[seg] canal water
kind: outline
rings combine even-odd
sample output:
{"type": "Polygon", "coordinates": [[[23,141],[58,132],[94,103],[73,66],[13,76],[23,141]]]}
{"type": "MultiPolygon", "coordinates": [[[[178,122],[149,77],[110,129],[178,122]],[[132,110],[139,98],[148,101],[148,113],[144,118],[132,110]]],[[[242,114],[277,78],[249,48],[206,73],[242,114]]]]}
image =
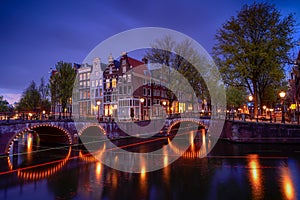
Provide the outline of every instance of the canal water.
{"type": "MultiPolygon", "coordinates": [[[[199,140],[194,140],[190,148],[176,161],[164,168],[153,172],[133,173],[122,172],[103,165],[79,146],[52,146],[42,145],[32,139],[32,135],[27,134],[19,142],[19,156],[2,156],[0,160],[0,199],[31,199],[113,199],[244,199],[300,199],[300,145],[276,144],[235,144],[224,141],[218,141],[211,152],[205,158],[199,158],[199,140]]],[[[142,149],[149,148],[146,144],[141,144],[142,149]]],[[[154,141],[151,146],[155,145],[154,141]]]]}

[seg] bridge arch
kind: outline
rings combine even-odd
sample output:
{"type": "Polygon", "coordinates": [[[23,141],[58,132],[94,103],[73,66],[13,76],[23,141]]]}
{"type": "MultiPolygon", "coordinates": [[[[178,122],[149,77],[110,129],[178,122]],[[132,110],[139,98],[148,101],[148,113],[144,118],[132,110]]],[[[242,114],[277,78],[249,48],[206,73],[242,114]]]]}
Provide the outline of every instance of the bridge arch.
{"type": "Polygon", "coordinates": [[[104,135],[107,135],[107,133],[105,129],[103,128],[105,127],[103,127],[97,123],[90,123],[88,124],[87,124],[81,128],[79,132],[78,131],[79,136],[83,135],[83,133],[84,133],[90,129],[93,128],[98,128],[102,131],[104,135]]]}
{"type": "Polygon", "coordinates": [[[62,144],[66,143],[67,144],[72,144],[72,139],[71,135],[68,130],[65,129],[56,125],[50,124],[51,123],[46,123],[44,124],[38,124],[25,128],[21,131],[14,134],[9,140],[5,149],[5,153],[9,154],[14,142],[15,141],[21,136],[25,133],[30,132],[36,132],[39,136],[41,140],[41,142],[47,141],[48,142],[50,141],[55,143],[62,144]],[[59,134],[53,134],[53,131],[55,131],[59,134]]]}
{"type": "Polygon", "coordinates": [[[171,133],[172,128],[182,122],[186,122],[195,123],[201,126],[206,130],[208,129],[208,126],[198,119],[188,118],[179,118],[181,119],[176,119],[171,121],[170,124],[170,125],[167,130],[167,134],[170,135],[171,133]]]}

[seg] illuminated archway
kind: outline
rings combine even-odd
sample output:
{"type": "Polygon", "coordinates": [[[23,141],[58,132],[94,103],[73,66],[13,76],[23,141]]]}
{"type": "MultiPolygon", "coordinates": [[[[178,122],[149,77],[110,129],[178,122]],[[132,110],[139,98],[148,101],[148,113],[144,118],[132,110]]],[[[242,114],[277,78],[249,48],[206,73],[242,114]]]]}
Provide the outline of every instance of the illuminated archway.
{"type": "Polygon", "coordinates": [[[61,144],[65,143],[70,145],[71,143],[72,145],[72,138],[69,132],[65,129],[61,127],[55,125],[49,124],[38,124],[31,127],[27,128],[26,128],[20,132],[14,134],[8,142],[5,151],[8,155],[9,154],[14,142],[15,141],[19,139],[23,134],[33,131],[37,133],[42,141],[44,141],[56,143],[61,144]],[[59,134],[54,134],[51,132],[55,132],[59,134]]]}

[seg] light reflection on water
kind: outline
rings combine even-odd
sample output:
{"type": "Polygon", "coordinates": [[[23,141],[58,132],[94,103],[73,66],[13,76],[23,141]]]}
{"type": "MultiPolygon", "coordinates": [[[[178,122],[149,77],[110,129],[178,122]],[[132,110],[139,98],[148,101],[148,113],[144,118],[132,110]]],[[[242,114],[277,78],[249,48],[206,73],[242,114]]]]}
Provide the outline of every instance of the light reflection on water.
{"type": "Polygon", "coordinates": [[[298,199],[296,198],[295,187],[295,183],[293,182],[292,175],[290,171],[289,167],[282,167],[281,170],[281,184],[282,191],[284,195],[285,198],[289,200],[298,199]]]}
{"type": "Polygon", "coordinates": [[[249,155],[248,156],[248,160],[249,174],[249,178],[251,183],[251,187],[252,191],[253,199],[263,199],[263,195],[264,187],[262,183],[263,181],[262,173],[258,155],[256,154],[251,154],[249,155]]]}
{"type": "MultiPolygon", "coordinates": [[[[48,152],[43,156],[50,156],[54,154],[60,158],[60,165],[50,165],[12,173],[0,176],[0,199],[52,199],[56,198],[65,199],[152,199],[162,198],[167,199],[182,199],[194,196],[204,199],[299,199],[300,159],[293,155],[287,158],[286,149],[294,148],[299,151],[300,147],[294,146],[282,147],[275,145],[232,144],[225,142],[218,142],[208,157],[200,158],[207,149],[210,141],[201,131],[200,137],[193,139],[189,134],[190,148],[185,152],[178,148],[169,140],[173,152],[183,154],[182,158],[167,166],[170,154],[165,146],[163,146],[162,162],[166,168],[153,172],[147,173],[145,162],[141,159],[141,172],[136,174],[121,172],[102,165],[98,160],[106,150],[105,142],[101,149],[95,152],[97,159],[79,148],[73,148],[72,152],[68,149],[62,149],[58,151],[48,152]],[[18,192],[23,187],[33,187],[37,190],[22,190],[22,193],[18,192]],[[269,153],[276,148],[276,153],[269,153]],[[279,150],[283,155],[277,155],[279,150]],[[267,153],[262,153],[265,149],[267,153]]],[[[26,140],[24,149],[34,157],[25,156],[22,164],[35,159],[37,155],[33,154],[35,150],[34,141],[26,140]]],[[[115,163],[120,159],[115,157],[115,163]]]]}

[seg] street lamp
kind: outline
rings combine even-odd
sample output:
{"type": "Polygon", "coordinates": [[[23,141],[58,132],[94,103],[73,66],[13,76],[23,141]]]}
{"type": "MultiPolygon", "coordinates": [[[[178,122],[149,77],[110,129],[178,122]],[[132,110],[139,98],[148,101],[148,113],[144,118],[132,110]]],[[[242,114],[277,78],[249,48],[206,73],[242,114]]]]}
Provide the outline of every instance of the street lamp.
{"type": "MultiPolygon", "coordinates": [[[[250,119],[252,120],[252,119],[253,115],[252,117],[253,112],[252,111],[253,109],[251,107],[251,103],[249,107],[250,108],[249,111],[250,117],[251,115],[250,119]]],[[[248,98],[250,103],[253,101],[253,97],[251,94],[248,98]]]]}
{"type": "Polygon", "coordinates": [[[144,98],[140,98],[141,106],[141,120],[143,120],[143,104],[145,100],[144,98]]]}
{"type": "Polygon", "coordinates": [[[42,112],[42,119],[45,119],[45,115],[46,111],[44,109],[42,112]]]}
{"type": "Polygon", "coordinates": [[[264,112],[263,110],[263,114],[267,115],[266,114],[266,108],[267,108],[264,104],[263,108],[264,112]]]}
{"type": "Polygon", "coordinates": [[[282,123],[285,123],[284,108],[284,98],[286,95],[287,94],[283,91],[282,90],[279,94],[279,95],[282,100],[282,123]]]}
{"type": "Polygon", "coordinates": [[[253,96],[251,94],[249,97],[249,98],[250,103],[253,99],[253,96]]]}
{"type": "Polygon", "coordinates": [[[100,107],[101,101],[99,100],[97,100],[96,103],[98,107],[98,122],[100,118],[100,117],[99,114],[100,116],[99,110],[100,112],[100,107]]]}

